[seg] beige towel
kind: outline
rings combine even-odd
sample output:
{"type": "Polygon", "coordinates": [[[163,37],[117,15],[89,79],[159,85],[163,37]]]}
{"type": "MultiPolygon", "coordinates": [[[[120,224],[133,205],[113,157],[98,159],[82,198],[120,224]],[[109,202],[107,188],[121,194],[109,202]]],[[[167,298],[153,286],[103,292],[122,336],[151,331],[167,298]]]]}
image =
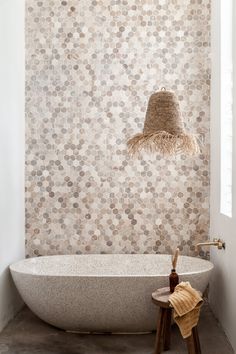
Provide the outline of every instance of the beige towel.
{"type": "Polygon", "coordinates": [[[199,320],[200,310],[203,300],[199,292],[191,287],[190,282],[182,282],[176,286],[174,293],[170,295],[169,300],[171,305],[174,309],[174,317],[175,321],[179,327],[181,333],[184,339],[190,336],[192,328],[196,326],[199,320]]]}

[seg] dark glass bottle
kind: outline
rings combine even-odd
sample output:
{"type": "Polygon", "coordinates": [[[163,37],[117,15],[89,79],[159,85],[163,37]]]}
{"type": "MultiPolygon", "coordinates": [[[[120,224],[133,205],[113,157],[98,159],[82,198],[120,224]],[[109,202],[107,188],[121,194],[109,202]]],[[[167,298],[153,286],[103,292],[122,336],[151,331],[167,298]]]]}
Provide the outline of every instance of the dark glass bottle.
{"type": "Polygon", "coordinates": [[[179,278],[178,274],[177,274],[175,269],[173,269],[172,268],[171,273],[169,276],[169,280],[170,292],[173,293],[175,289],[175,288],[179,283],[179,278]]]}

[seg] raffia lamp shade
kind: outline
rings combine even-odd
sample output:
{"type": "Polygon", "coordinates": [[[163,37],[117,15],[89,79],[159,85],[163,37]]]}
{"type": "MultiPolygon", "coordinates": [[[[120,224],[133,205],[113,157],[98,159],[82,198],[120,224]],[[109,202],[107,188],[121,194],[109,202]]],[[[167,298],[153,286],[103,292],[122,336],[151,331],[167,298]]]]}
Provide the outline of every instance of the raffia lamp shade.
{"type": "Polygon", "coordinates": [[[199,146],[195,136],[186,132],[184,129],[183,121],[178,101],[176,96],[173,92],[163,89],[153,94],[152,94],[149,100],[146,115],[143,132],[136,135],[127,142],[130,155],[136,155],[143,150],[150,153],[159,153],[165,156],[181,153],[192,155],[199,153],[199,146]]]}

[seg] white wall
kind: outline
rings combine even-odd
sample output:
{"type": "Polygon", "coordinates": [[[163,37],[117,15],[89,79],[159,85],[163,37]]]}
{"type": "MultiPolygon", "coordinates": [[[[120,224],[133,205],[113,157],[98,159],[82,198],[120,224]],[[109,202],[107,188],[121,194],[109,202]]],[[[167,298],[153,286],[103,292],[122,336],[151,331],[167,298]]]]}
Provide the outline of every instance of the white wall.
{"type": "Polygon", "coordinates": [[[18,260],[24,257],[24,4],[24,0],[0,0],[0,331],[19,309],[22,303],[12,282],[8,268],[9,264],[18,260]]]}
{"type": "MultiPolygon", "coordinates": [[[[236,137],[234,133],[233,164],[233,212],[232,218],[223,215],[220,211],[220,130],[220,59],[220,0],[212,0],[212,86],[211,109],[211,199],[210,203],[211,207],[211,237],[221,237],[226,243],[226,249],[221,251],[214,248],[211,249],[211,259],[215,266],[214,272],[210,284],[210,304],[216,316],[220,321],[236,353],[236,258],[236,166],[236,137]]],[[[234,119],[234,126],[233,131],[236,132],[236,119],[234,119]]],[[[236,118],[236,104],[233,111],[236,118]]],[[[236,90],[235,88],[234,99],[236,103],[236,90]]],[[[235,19],[236,17],[236,5],[235,7],[235,19]]],[[[236,70],[235,72],[235,84],[236,82],[236,70]]]]}

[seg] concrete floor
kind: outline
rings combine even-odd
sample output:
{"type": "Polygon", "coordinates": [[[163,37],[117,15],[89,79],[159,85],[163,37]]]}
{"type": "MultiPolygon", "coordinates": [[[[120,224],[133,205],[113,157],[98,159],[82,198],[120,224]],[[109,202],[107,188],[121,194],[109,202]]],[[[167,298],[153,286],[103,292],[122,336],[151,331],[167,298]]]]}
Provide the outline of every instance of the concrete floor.
{"type": "MultiPolygon", "coordinates": [[[[11,354],[79,354],[152,354],[154,346],[155,334],[137,335],[81,335],[64,332],[48,325],[39,319],[28,309],[25,307],[0,335],[0,353],[11,354]]],[[[224,333],[207,305],[204,305],[201,315],[201,319],[199,325],[199,333],[202,350],[202,354],[233,354],[233,351],[224,333]]],[[[182,354],[187,353],[184,343],[179,333],[178,329],[175,324],[172,329],[172,349],[164,353],[169,354],[182,354]]]]}

